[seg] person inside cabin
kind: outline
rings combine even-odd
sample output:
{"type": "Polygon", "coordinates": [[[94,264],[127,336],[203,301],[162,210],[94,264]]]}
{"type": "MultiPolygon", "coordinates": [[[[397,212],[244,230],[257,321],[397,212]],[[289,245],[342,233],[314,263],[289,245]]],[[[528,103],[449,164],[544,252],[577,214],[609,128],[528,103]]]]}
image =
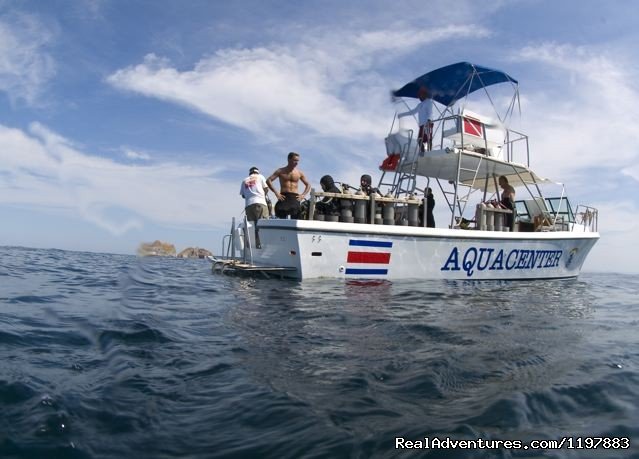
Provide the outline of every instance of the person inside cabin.
{"type": "MultiPolygon", "coordinates": [[[[317,202],[317,208],[319,212],[325,215],[339,215],[340,209],[340,202],[338,198],[330,197],[324,197],[321,201],[317,202]]],[[[329,175],[325,175],[320,180],[321,187],[324,192],[335,193],[343,193],[335,184],[333,178],[329,175]]]]}
{"type": "Polygon", "coordinates": [[[266,197],[268,193],[268,188],[265,177],[262,175],[257,167],[251,167],[249,171],[249,176],[242,181],[240,190],[240,194],[245,200],[245,211],[247,220],[253,223],[255,228],[255,240],[256,248],[260,249],[261,246],[257,224],[258,220],[269,218],[269,213],[267,205],[266,197]]]}
{"type": "Polygon", "coordinates": [[[419,146],[421,151],[430,150],[432,149],[432,132],[433,128],[432,115],[432,108],[433,106],[430,91],[424,85],[418,89],[418,97],[420,102],[414,109],[404,112],[398,114],[398,119],[407,116],[418,115],[419,132],[418,137],[419,146]]]}
{"type": "Polygon", "coordinates": [[[498,180],[499,185],[502,189],[500,204],[512,212],[505,215],[505,226],[513,230],[514,219],[515,205],[515,191],[513,187],[508,183],[508,179],[504,176],[500,176],[498,180]]]}
{"type": "Polygon", "coordinates": [[[287,159],[287,165],[279,168],[266,180],[267,185],[274,193],[278,201],[275,206],[275,213],[278,218],[288,218],[295,219],[299,218],[301,209],[300,201],[302,201],[311,188],[309,183],[304,173],[297,167],[300,160],[300,155],[295,152],[289,152],[287,159]],[[275,189],[273,182],[278,177],[280,184],[280,192],[275,189]],[[304,191],[299,195],[298,188],[300,180],[305,186],[304,191]]]}
{"type": "MultiPolygon", "coordinates": [[[[426,227],[433,228],[435,227],[435,221],[433,211],[435,204],[434,196],[430,187],[424,188],[424,192],[426,203],[426,227]]],[[[424,226],[423,217],[424,213],[423,202],[419,207],[419,212],[420,226],[424,226]]]]}

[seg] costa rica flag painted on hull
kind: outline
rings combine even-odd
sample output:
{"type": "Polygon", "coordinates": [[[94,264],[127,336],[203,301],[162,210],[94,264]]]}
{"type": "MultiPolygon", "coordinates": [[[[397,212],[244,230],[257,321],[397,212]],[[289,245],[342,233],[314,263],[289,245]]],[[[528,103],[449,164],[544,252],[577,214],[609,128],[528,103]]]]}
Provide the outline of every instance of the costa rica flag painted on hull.
{"type": "Polygon", "coordinates": [[[347,254],[347,266],[345,272],[346,275],[387,275],[391,257],[392,241],[385,241],[362,239],[349,239],[349,248],[347,254]]]}

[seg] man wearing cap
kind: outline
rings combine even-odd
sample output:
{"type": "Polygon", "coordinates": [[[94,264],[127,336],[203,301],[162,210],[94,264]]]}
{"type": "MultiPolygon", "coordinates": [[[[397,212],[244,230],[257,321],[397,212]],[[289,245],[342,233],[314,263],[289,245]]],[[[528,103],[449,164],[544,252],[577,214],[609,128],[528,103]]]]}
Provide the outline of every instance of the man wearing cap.
{"type": "Polygon", "coordinates": [[[268,192],[268,187],[266,180],[257,167],[251,167],[248,177],[243,180],[241,185],[240,194],[245,200],[245,209],[247,220],[254,224],[255,230],[256,248],[261,249],[261,245],[257,225],[257,221],[262,218],[268,218],[269,216],[266,200],[266,195],[268,192]]]}

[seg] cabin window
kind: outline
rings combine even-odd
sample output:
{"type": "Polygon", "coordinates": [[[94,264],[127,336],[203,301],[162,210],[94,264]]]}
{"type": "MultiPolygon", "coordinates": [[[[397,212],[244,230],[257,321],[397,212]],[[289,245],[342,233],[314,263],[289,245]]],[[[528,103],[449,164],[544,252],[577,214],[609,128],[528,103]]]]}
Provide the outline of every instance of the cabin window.
{"type": "Polygon", "coordinates": [[[517,201],[515,202],[516,212],[520,219],[523,218],[529,220],[530,220],[530,216],[528,212],[527,206],[525,205],[524,201],[517,201]]]}
{"type": "Polygon", "coordinates": [[[557,213],[559,217],[563,217],[564,222],[571,222],[571,223],[575,221],[573,212],[569,202],[567,198],[548,198],[547,201],[552,213],[557,213]]]}

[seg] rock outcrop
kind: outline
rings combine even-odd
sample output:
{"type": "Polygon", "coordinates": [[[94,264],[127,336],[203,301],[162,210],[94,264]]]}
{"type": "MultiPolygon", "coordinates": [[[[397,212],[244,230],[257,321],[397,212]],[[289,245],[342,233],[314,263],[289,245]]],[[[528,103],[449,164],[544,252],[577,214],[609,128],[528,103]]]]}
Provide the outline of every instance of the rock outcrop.
{"type": "Polygon", "coordinates": [[[208,256],[212,256],[212,253],[206,249],[194,247],[189,247],[180,252],[177,256],[179,258],[198,258],[202,259],[208,256]]]}
{"type": "Polygon", "coordinates": [[[139,256],[156,256],[175,257],[176,255],[175,245],[157,240],[152,243],[141,243],[138,248],[137,252],[139,256]]]}

